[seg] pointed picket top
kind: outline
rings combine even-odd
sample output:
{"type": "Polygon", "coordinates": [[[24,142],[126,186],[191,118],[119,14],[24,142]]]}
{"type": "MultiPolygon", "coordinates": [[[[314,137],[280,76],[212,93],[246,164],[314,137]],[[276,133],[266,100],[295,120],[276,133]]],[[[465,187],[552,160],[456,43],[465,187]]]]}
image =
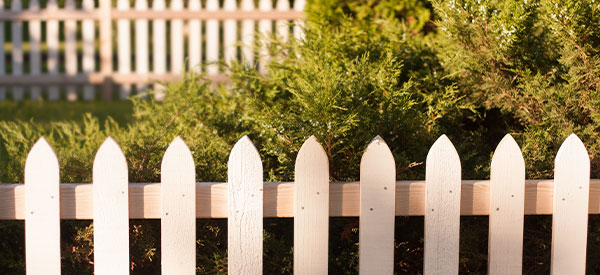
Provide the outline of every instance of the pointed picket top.
{"type": "Polygon", "coordinates": [[[257,149],[248,137],[244,135],[235,145],[231,151],[228,163],[228,228],[238,229],[240,230],[228,230],[228,269],[231,274],[245,274],[254,275],[262,274],[263,266],[263,172],[261,159],[257,149]]]}
{"type": "Polygon", "coordinates": [[[394,258],[394,235],[396,171],[394,158],[388,146],[381,137],[377,136],[371,141],[362,157],[360,167],[360,213],[359,236],[359,274],[393,274],[394,258]]]}
{"type": "Polygon", "coordinates": [[[32,148],[28,155],[25,166],[25,207],[26,215],[25,219],[26,257],[26,274],[60,274],[61,266],[60,239],[60,200],[59,167],[58,161],[55,153],[45,138],[41,137],[32,148]]]}
{"type": "Polygon", "coordinates": [[[589,198],[590,162],[588,153],[583,143],[575,134],[571,134],[563,143],[558,151],[555,161],[554,196],[553,213],[551,270],[552,274],[585,274],[586,259],[587,229],[589,198]]]}
{"type": "Polygon", "coordinates": [[[128,227],[129,223],[128,194],[128,175],[126,159],[121,149],[114,139],[108,137],[98,150],[93,165],[93,210],[94,216],[93,220],[94,228],[94,274],[129,274],[129,240],[128,227]]]}
{"type": "Polygon", "coordinates": [[[195,168],[192,154],[185,142],[178,135],[167,149],[163,157],[161,166],[161,262],[162,274],[195,274],[196,260],[196,246],[195,185],[195,168]]]}
{"type": "Polygon", "coordinates": [[[329,164],[327,154],[314,135],[304,142],[296,158],[295,169],[294,227],[294,274],[298,275],[305,274],[328,274],[328,249],[329,217],[329,164]]]}
{"type": "Polygon", "coordinates": [[[488,274],[521,274],[522,270],[523,231],[524,213],[525,169],[525,163],[520,148],[511,135],[507,134],[501,141],[497,147],[492,158],[491,167],[490,199],[488,261],[488,274]],[[515,240],[509,242],[505,240],[515,240]]]}
{"type": "Polygon", "coordinates": [[[461,166],[458,154],[453,145],[446,135],[442,135],[432,146],[427,156],[426,163],[426,189],[425,212],[424,274],[458,274],[459,258],[459,236],[461,181],[461,166]]]}

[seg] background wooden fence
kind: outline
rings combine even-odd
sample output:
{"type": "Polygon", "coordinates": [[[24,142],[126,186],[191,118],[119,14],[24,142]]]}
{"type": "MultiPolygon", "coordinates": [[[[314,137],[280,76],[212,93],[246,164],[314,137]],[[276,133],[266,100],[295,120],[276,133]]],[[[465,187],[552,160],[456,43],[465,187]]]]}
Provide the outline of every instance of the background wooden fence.
{"type": "Polygon", "coordinates": [[[229,156],[228,183],[195,183],[195,169],[190,151],[181,138],[174,139],[162,159],[161,183],[129,184],[126,160],[117,143],[109,137],[100,148],[93,163],[93,184],[59,184],[59,163],[50,145],[42,137],[31,150],[25,164],[25,184],[0,184],[0,219],[24,219],[26,236],[26,269],[29,274],[60,274],[60,219],[94,219],[94,267],[97,274],[127,274],[129,270],[128,219],[161,218],[162,274],[195,274],[195,218],[228,218],[228,274],[262,274],[263,217],[294,217],[294,274],[327,274],[329,216],[360,216],[359,234],[360,274],[393,274],[394,215],[425,215],[424,274],[457,274],[459,266],[459,237],[460,215],[489,215],[489,274],[520,274],[522,270],[523,240],[523,222],[525,214],[553,214],[551,267],[554,274],[585,274],[588,214],[600,214],[600,180],[590,181],[590,160],[583,144],[575,134],[568,137],[559,150],[555,160],[555,180],[525,180],[525,164],[517,143],[508,134],[499,144],[493,156],[490,181],[462,181],[459,156],[448,138],[442,135],[432,146],[426,159],[426,181],[396,181],[394,159],[388,147],[378,136],[368,145],[360,164],[360,183],[329,183],[329,166],[326,153],[314,137],[308,138],[297,155],[294,183],[263,183],[262,163],[258,152],[248,137],[240,138],[229,156]]]}
{"type": "Polygon", "coordinates": [[[223,5],[219,6],[219,0],[170,0],[168,8],[165,0],[153,0],[150,8],[148,0],[99,0],[97,7],[94,0],[67,0],[60,7],[57,0],[28,0],[0,0],[0,100],[6,99],[8,95],[17,101],[28,97],[36,100],[46,93],[49,100],[57,100],[65,93],[68,100],[84,99],[89,100],[96,98],[96,86],[101,86],[104,99],[111,99],[113,91],[119,90],[119,98],[125,98],[135,90],[143,92],[152,82],[173,80],[181,77],[185,70],[205,71],[211,80],[224,81],[223,70],[216,62],[222,61],[238,60],[257,65],[263,71],[269,61],[266,55],[267,36],[274,34],[286,41],[291,35],[299,38],[303,35],[301,29],[305,0],[275,0],[258,0],[258,6],[251,0],[224,0],[223,5]],[[10,4],[10,9],[4,8],[3,3],[10,4]]]}

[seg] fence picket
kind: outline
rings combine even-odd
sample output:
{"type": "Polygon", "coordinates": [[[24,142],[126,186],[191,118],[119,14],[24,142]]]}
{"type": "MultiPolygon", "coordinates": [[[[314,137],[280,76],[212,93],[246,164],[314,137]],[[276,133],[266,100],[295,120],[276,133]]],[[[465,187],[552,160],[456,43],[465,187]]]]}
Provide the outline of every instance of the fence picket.
{"type": "Polygon", "coordinates": [[[301,147],[296,159],[295,170],[294,236],[294,274],[300,275],[307,274],[328,274],[328,268],[329,199],[329,167],[328,158],[324,150],[315,137],[311,136],[301,147]]]}
{"type": "Polygon", "coordinates": [[[25,208],[26,212],[25,223],[25,232],[26,274],[60,274],[61,270],[60,235],[60,200],[59,167],[56,155],[46,140],[42,137],[34,145],[28,155],[25,165],[25,208]]]}
{"type": "Polygon", "coordinates": [[[519,147],[513,138],[507,134],[498,145],[492,159],[491,164],[490,199],[488,261],[488,274],[522,274],[523,231],[524,217],[525,171],[525,164],[519,147]]]}
{"type": "Polygon", "coordinates": [[[431,147],[426,160],[426,184],[425,215],[424,274],[458,274],[459,260],[459,235],[460,213],[461,179],[461,166],[459,156],[451,142],[446,135],[442,135],[431,147]]]}
{"type": "MultiPolygon", "coordinates": [[[[41,74],[41,24],[40,20],[29,20],[29,40],[30,48],[29,52],[30,64],[30,71],[31,75],[36,76],[41,74]]],[[[33,100],[38,100],[41,96],[41,87],[36,85],[30,87],[30,98],[33,100]]],[[[34,12],[39,12],[40,8],[39,0],[31,0],[29,4],[29,11],[34,12]]],[[[0,44],[2,44],[3,36],[0,30],[0,44]]],[[[0,22],[0,28],[2,27],[0,22]]]]}
{"type": "MultiPolygon", "coordinates": [[[[183,29],[183,20],[179,19],[172,19],[171,22],[171,42],[170,46],[171,60],[171,72],[179,74],[184,71],[184,46],[183,42],[184,38],[183,29]]],[[[171,0],[171,10],[175,11],[175,12],[183,10],[183,0],[171,0]]]]}
{"type": "MultiPolygon", "coordinates": [[[[119,19],[117,23],[117,31],[118,41],[117,45],[118,49],[117,56],[118,54],[118,72],[124,74],[131,73],[131,25],[129,19],[119,19]]],[[[131,93],[131,84],[124,84],[119,86],[119,97],[123,99],[127,98],[131,93]]],[[[130,10],[129,0],[117,0],[117,9],[124,11],[130,10]]]]}
{"type": "MultiPolygon", "coordinates": [[[[46,21],[46,39],[48,59],[47,60],[48,74],[53,75],[58,75],[59,73],[59,21],[54,19],[46,21]]],[[[59,91],[59,87],[55,85],[48,86],[48,100],[58,100],[60,96],[59,91]]],[[[46,10],[49,12],[53,12],[58,11],[58,5],[57,0],[49,0],[47,4],[46,10]]]]}
{"type": "MultiPolygon", "coordinates": [[[[94,58],[95,48],[94,41],[95,37],[95,33],[94,20],[90,19],[82,20],[82,38],[83,42],[82,57],[82,67],[83,73],[89,74],[95,72],[95,56],[94,58]]],[[[92,85],[84,85],[83,90],[83,100],[93,100],[95,96],[95,87],[92,85]]],[[[94,10],[94,0],[83,0],[82,6],[83,10],[88,11],[94,10]]]]}
{"type": "MultiPolygon", "coordinates": [[[[72,76],[77,74],[77,51],[76,44],[77,22],[74,20],[65,20],[64,24],[65,30],[65,52],[64,50],[65,58],[65,71],[67,75],[72,76]]],[[[77,100],[77,91],[75,85],[68,85],[66,89],[67,94],[67,98],[69,101],[73,101],[77,100]]],[[[71,11],[75,10],[75,0],[67,0],[65,3],[65,9],[71,11]]]]}
{"type": "MultiPolygon", "coordinates": [[[[5,51],[4,47],[0,47],[0,76],[4,76],[6,72],[5,57],[5,51]]],[[[5,43],[5,32],[4,28],[5,26],[4,21],[0,21],[0,45],[4,45],[5,43]]],[[[0,86],[0,100],[5,100],[6,98],[6,89],[4,86],[0,86]]],[[[4,1],[0,1],[0,10],[4,10],[4,1]]]]}
{"type": "Polygon", "coordinates": [[[394,158],[389,148],[383,139],[378,136],[371,141],[361,159],[360,172],[360,212],[359,235],[359,274],[393,274],[394,262],[394,232],[395,210],[395,182],[396,174],[394,158]]]}
{"type": "MultiPolygon", "coordinates": [[[[142,75],[148,74],[149,70],[149,27],[147,19],[135,19],[135,61],[136,73],[142,75]]],[[[144,0],[136,0],[135,3],[135,7],[134,7],[136,11],[148,11],[148,1],[144,0]]],[[[144,83],[136,83],[137,93],[142,93],[146,91],[147,87],[144,83]]]]}
{"type": "MultiPolygon", "coordinates": [[[[208,75],[214,75],[218,74],[219,70],[218,62],[219,60],[219,21],[216,19],[210,19],[206,21],[206,53],[207,65],[206,70],[208,75]]],[[[219,5],[218,0],[207,0],[206,5],[206,11],[219,11],[219,5]]]]}
{"type": "MultiPolygon", "coordinates": [[[[278,20],[276,23],[276,30],[277,36],[285,42],[289,41],[289,30],[290,24],[288,20],[278,20]]],[[[277,4],[276,9],[279,11],[285,12],[290,10],[290,7],[289,0],[277,0],[277,4]]]]}
{"type": "MultiPolygon", "coordinates": [[[[261,19],[258,23],[258,31],[260,39],[259,62],[258,67],[259,73],[266,73],[267,64],[270,62],[269,49],[268,51],[269,38],[272,33],[272,20],[268,19],[261,19]]],[[[272,0],[259,0],[259,11],[271,11],[273,7],[272,6],[272,0]]]]}
{"type": "MultiPolygon", "coordinates": [[[[253,65],[254,63],[254,47],[255,25],[255,21],[250,19],[243,19],[241,25],[241,44],[242,59],[246,64],[253,65]]],[[[253,11],[255,8],[253,0],[241,0],[241,10],[246,11],[253,11]]]]}
{"type": "Polygon", "coordinates": [[[94,274],[129,274],[129,267],[128,192],[128,173],[126,160],[119,146],[110,136],[98,150],[93,165],[93,208],[94,216],[93,220],[94,230],[94,274]]]}
{"type": "Polygon", "coordinates": [[[195,227],[196,223],[195,208],[195,169],[193,157],[188,147],[181,138],[177,137],[171,144],[166,151],[161,165],[161,262],[162,274],[195,274],[196,262],[196,232],[195,227]]]}
{"type": "Polygon", "coordinates": [[[235,274],[257,275],[262,274],[263,240],[263,173],[262,164],[259,153],[249,138],[245,135],[235,145],[231,151],[228,163],[228,273],[235,274]]]}
{"type": "MultiPolygon", "coordinates": [[[[304,39],[304,31],[303,33],[304,24],[303,20],[295,20],[294,22],[293,33],[295,38],[299,40],[304,39]]],[[[294,4],[294,10],[297,11],[304,11],[305,6],[307,1],[303,0],[296,0],[294,4]]]]}
{"type": "MultiPolygon", "coordinates": [[[[152,53],[153,59],[153,72],[156,74],[165,74],[167,70],[166,69],[166,54],[167,50],[166,39],[166,19],[153,19],[153,31],[152,35],[153,41],[152,43],[153,47],[152,53]]],[[[160,100],[164,99],[165,93],[165,87],[159,83],[154,83],[154,97],[156,100],[160,100]]],[[[154,0],[152,10],[155,11],[163,11],[166,9],[166,5],[165,0],[154,0]]]]}
{"type": "MultiPolygon", "coordinates": [[[[22,51],[23,23],[20,21],[12,21],[12,51],[11,49],[12,56],[12,75],[19,76],[23,74],[23,49],[22,51]]],[[[13,99],[19,101],[24,99],[24,94],[23,87],[19,86],[13,86],[12,91],[13,99]]],[[[21,0],[13,0],[11,6],[11,11],[18,12],[22,10],[21,0]]]]}
{"type": "MultiPolygon", "coordinates": [[[[224,40],[224,47],[223,51],[225,63],[229,65],[237,56],[237,50],[236,46],[237,40],[237,21],[232,19],[224,20],[224,25],[223,29],[224,35],[223,42],[224,40]]],[[[232,12],[237,10],[237,5],[235,0],[225,0],[224,5],[224,10],[228,11],[232,11],[232,12]]]]}
{"type": "Polygon", "coordinates": [[[552,233],[551,274],[585,274],[586,258],[587,228],[589,200],[590,162],[586,147],[575,134],[571,134],[562,144],[556,156],[555,161],[554,195],[552,233]]]}
{"type": "MultiPolygon", "coordinates": [[[[201,72],[202,56],[202,47],[201,38],[202,34],[201,25],[201,21],[197,19],[193,19],[188,22],[189,30],[188,39],[189,47],[188,45],[189,67],[190,71],[201,72]]],[[[188,9],[192,11],[201,11],[201,4],[200,0],[190,0],[188,5],[188,9]]]]}

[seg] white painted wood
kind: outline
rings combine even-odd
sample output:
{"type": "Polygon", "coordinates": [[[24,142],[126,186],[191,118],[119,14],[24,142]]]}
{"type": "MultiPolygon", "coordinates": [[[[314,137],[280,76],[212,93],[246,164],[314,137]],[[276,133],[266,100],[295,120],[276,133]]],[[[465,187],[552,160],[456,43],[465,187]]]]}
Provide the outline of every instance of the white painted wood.
{"type": "MultiPolygon", "coordinates": [[[[269,42],[269,38],[272,33],[273,21],[269,19],[261,19],[258,23],[258,29],[260,41],[259,60],[258,69],[260,73],[266,74],[267,66],[270,62],[270,55],[268,49],[269,42]]],[[[259,0],[259,11],[270,11],[273,9],[272,0],[259,0]]]]}
{"type": "MultiPolygon", "coordinates": [[[[65,70],[67,75],[77,75],[77,50],[76,45],[77,23],[75,20],[65,20],[64,24],[65,30],[65,49],[64,53],[65,57],[65,70]]],[[[67,96],[67,100],[72,101],[77,100],[77,91],[75,85],[68,85],[66,88],[67,96]]],[[[75,11],[75,0],[66,0],[65,5],[65,10],[75,11]]]]}
{"type": "MultiPolygon", "coordinates": [[[[167,73],[166,62],[166,54],[167,50],[166,39],[166,19],[153,19],[153,32],[152,36],[153,40],[153,49],[152,53],[153,59],[153,72],[159,75],[167,73]]],[[[163,100],[165,96],[166,91],[164,86],[159,83],[154,83],[154,98],[157,100],[163,100]]],[[[153,11],[162,11],[166,10],[165,0],[154,0],[152,8],[153,11]]]]}
{"type": "MultiPolygon", "coordinates": [[[[89,74],[95,72],[95,60],[94,56],[95,48],[94,42],[95,38],[95,26],[94,20],[82,20],[82,38],[83,42],[82,55],[82,67],[83,73],[89,74]]],[[[90,85],[84,85],[83,90],[83,99],[88,101],[95,99],[95,90],[94,86],[90,85]]],[[[83,0],[82,9],[86,11],[90,11],[94,10],[94,0],[83,0]]]]}
{"type": "Polygon", "coordinates": [[[461,166],[459,156],[451,142],[446,135],[442,135],[431,147],[426,160],[426,182],[424,260],[424,274],[458,274],[459,260],[459,240],[461,177],[461,166]]]}
{"type": "MultiPolygon", "coordinates": [[[[20,21],[12,21],[12,51],[11,49],[12,56],[12,75],[19,76],[23,74],[23,61],[24,63],[23,54],[23,46],[22,42],[23,32],[23,23],[20,21]]],[[[13,100],[19,101],[24,99],[24,94],[23,87],[19,86],[13,86],[12,89],[13,100]]],[[[18,12],[22,11],[21,0],[13,0],[11,6],[11,11],[18,12]]]]}
{"type": "MultiPolygon", "coordinates": [[[[126,19],[119,19],[117,22],[117,31],[118,41],[117,45],[118,49],[117,56],[118,54],[118,72],[124,74],[131,73],[131,24],[130,20],[126,19]]],[[[120,99],[126,99],[131,93],[131,84],[122,84],[119,88],[119,95],[120,99]]],[[[117,0],[117,9],[119,10],[126,11],[130,10],[129,0],[117,0]]]]}
{"type": "MultiPolygon", "coordinates": [[[[219,59],[219,21],[215,19],[210,19],[206,21],[206,58],[207,64],[206,68],[207,74],[212,75],[216,75],[219,71],[219,67],[218,63],[219,59]]],[[[218,0],[207,0],[206,5],[206,11],[219,11],[219,5],[218,0]]]]}
{"type": "Polygon", "coordinates": [[[228,163],[228,274],[262,275],[263,239],[263,172],[261,159],[257,150],[249,138],[245,136],[236,143],[231,152],[228,163]]]}
{"type": "MultiPolygon", "coordinates": [[[[48,70],[48,74],[53,75],[59,75],[59,20],[48,20],[46,23],[46,39],[48,59],[47,64],[48,70]]],[[[60,96],[59,91],[59,86],[52,85],[48,87],[48,100],[58,100],[60,96]]],[[[49,0],[46,7],[46,11],[51,12],[58,10],[58,5],[57,0],[49,0]]]]}
{"type": "Polygon", "coordinates": [[[394,264],[394,237],[396,172],[394,158],[389,148],[383,139],[378,136],[371,141],[361,159],[360,172],[360,211],[359,234],[359,274],[393,274],[394,264]]]}
{"type": "MultiPolygon", "coordinates": [[[[183,24],[183,20],[179,19],[172,19],[171,22],[171,42],[170,46],[171,62],[171,73],[181,74],[184,70],[184,45],[183,24]]],[[[183,10],[183,0],[171,0],[171,10],[178,12],[183,10]]]]}
{"type": "MultiPolygon", "coordinates": [[[[250,19],[242,20],[241,27],[241,45],[242,59],[246,64],[253,65],[254,63],[254,49],[255,25],[255,21],[250,19]]],[[[253,0],[241,0],[241,10],[246,11],[253,11],[255,8],[253,0]]]]}
{"type": "MultiPolygon", "coordinates": [[[[285,42],[289,41],[289,36],[290,22],[287,20],[278,20],[276,23],[276,33],[278,38],[285,42]]],[[[289,0],[277,0],[277,2],[276,7],[277,11],[286,12],[290,10],[290,7],[289,0]]]]}
{"type": "Polygon", "coordinates": [[[93,220],[94,230],[94,274],[129,274],[129,268],[128,195],[128,173],[126,160],[119,146],[110,136],[98,150],[93,165],[93,210],[94,216],[93,220]]]}
{"type": "MultiPolygon", "coordinates": [[[[35,76],[41,74],[41,20],[30,20],[29,23],[29,38],[30,52],[29,56],[30,60],[30,71],[31,75],[35,76]]],[[[41,98],[42,91],[40,86],[30,86],[30,98],[33,100],[37,100],[41,98]]],[[[38,12],[40,9],[40,5],[38,0],[31,0],[29,4],[29,11],[34,12],[38,12]]],[[[0,39],[2,39],[2,34],[0,34],[0,39]]],[[[1,42],[0,40],[0,44],[4,44],[1,42]]]]}
{"type": "MultiPolygon", "coordinates": [[[[149,30],[148,19],[135,19],[135,55],[136,73],[142,75],[148,74],[149,70],[149,40],[148,36],[149,30]]],[[[135,0],[135,11],[144,11],[148,10],[148,1],[144,0],[135,0]]],[[[137,93],[145,93],[148,86],[144,83],[137,83],[137,93]]]]}
{"type": "Polygon", "coordinates": [[[328,274],[328,244],[329,222],[329,165],[328,158],[324,150],[315,137],[311,136],[301,147],[296,159],[295,170],[294,219],[294,275],[328,274]]]}
{"type": "Polygon", "coordinates": [[[161,260],[162,274],[195,274],[196,262],[196,218],[195,214],[196,204],[195,167],[192,155],[188,147],[181,138],[177,137],[171,144],[166,151],[161,165],[161,260]]]}
{"type": "Polygon", "coordinates": [[[55,153],[46,140],[42,137],[33,146],[27,158],[25,165],[25,208],[26,212],[25,221],[25,233],[26,273],[31,275],[38,274],[61,274],[60,229],[60,205],[59,164],[55,153]]]}
{"type": "Polygon", "coordinates": [[[522,274],[523,237],[525,180],[525,164],[519,147],[511,135],[507,134],[498,145],[493,156],[491,164],[490,199],[488,262],[488,274],[522,274]]]}
{"type": "Polygon", "coordinates": [[[586,257],[587,232],[589,197],[590,165],[589,155],[583,143],[575,134],[571,134],[562,144],[557,154],[555,161],[554,194],[552,234],[551,274],[585,274],[586,257]]]}
{"type": "MultiPolygon", "coordinates": [[[[237,49],[236,45],[237,41],[237,21],[233,19],[229,19],[224,21],[224,25],[223,29],[224,35],[224,46],[223,53],[225,62],[229,65],[233,63],[230,63],[235,60],[237,56],[237,49]]],[[[237,10],[237,5],[236,0],[225,0],[223,9],[226,11],[230,11],[232,12],[237,10]]]]}
{"type": "MultiPolygon", "coordinates": [[[[190,71],[201,72],[202,56],[202,45],[201,40],[202,34],[201,25],[201,21],[197,19],[193,19],[188,22],[189,33],[188,36],[188,41],[189,45],[188,47],[189,65],[190,71]]],[[[191,11],[201,11],[201,5],[200,0],[190,0],[187,8],[191,11]]]]}
{"type": "MultiPolygon", "coordinates": [[[[305,25],[303,20],[301,19],[299,20],[295,20],[294,22],[293,33],[295,38],[299,40],[303,40],[304,38],[304,33],[303,29],[305,25]]],[[[294,10],[297,11],[304,11],[305,6],[307,1],[303,0],[296,0],[294,4],[294,10]]]]}

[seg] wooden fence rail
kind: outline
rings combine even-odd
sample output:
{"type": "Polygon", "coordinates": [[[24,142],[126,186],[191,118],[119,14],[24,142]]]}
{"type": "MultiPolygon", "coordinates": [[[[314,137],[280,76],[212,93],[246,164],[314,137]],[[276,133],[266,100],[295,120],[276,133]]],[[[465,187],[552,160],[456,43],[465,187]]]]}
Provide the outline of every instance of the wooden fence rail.
{"type": "Polygon", "coordinates": [[[555,159],[555,180],[525,180],[525,165],[519,147],[509,134],[500,142],[492,159],[490,180],[462,180],[459,156],[448,138],[443,135],[433,144],[426,159],[426,181],[395,181],[395,161],[383,139],[377,137],[369,144],[361,160],[359,182],[329,183],[329,164],[324,150],[314,137],[308,138],[297,155],[294,183],[264,183],[262,165],[258,152],[248,137],[241,138],[233,148],[229,158],[227,183],[196,183],[194,164],[190,151],[182,139],[176,138],[166,151],[161,166],[161,183],[129,183],[125,157],[115,141],[109,137],[99,149],[93,163],[93,184],[59,184],[59,163],[50,145],[42,137],[31,149],[25,165],[25,184],[0,184],[0,219],[24,219],[26,235],[26,267],[29,274],[60,274],[60,219],[94,219],[94,267],[97,274],[125,274],[129,272],[128,219],[161,219],[161,247],[169,253],[162,253],[162,271],[166,274],[193,274],[195,270],[195,218],[228,218],[228,271],[233,274],[262,274],[263,217],[294,217],[294,274],[327,274],[329,216],[359,216],[359,269],[361,274],[393,274],[394,216],[417,215],[425,217],[424,274],[458,274],[460,215],[489,215],[489,274],[521,274],[522,268],[524,214],[553,214],[552,257],[552,272],[556,274],[585,274],[588,214],[600,214],[600,180],[590,180],[590,160],[583,143],[573,134],[565,140],[555,159]]]}
{"type": "MultiPolygon", "coordinates": [[[[297,38],[303,37],[301,29],[305,0],[295,0],[293,8],[288,0],[260,0],[256,8],[253,0],[241,0],[239,8],[235,0],[226,0],[221,8],[218,0],[207,0],[203,8],[199,0],[189,0],[185,8],[183,0],[172,0],[168,8],[165,0],[153,0],[151,8],[147,0],[136,0],[132,8],[129,0],[118,0],[114,7],[111,0],[100,0],[97,7],[93,0],[82,0],[82,6],[78,9],[75,0],[66,0],[64,6],[59,6],[56,0],[51,0],[42,8],[37,0],[30,0],[28,7],[23,7],[20,0],[12,0],[10,9],[4,9],[0,2],[0,100],[5,100],[9,94],[14,100],[22,100],[27,97],[35,100],[46,94],[47,99],[54,100],[64,97],[69,100],[83,99],[92,101],[96,96],[96,90],[100,88],[103,98],[110,99],[114,91],[118,91],[120,99],[124,99],[135,91],[142,92],[159,81],[168,81],[180,79],[184,71],[206,72],[210,81],[225,81],[224,70],[217,63],[223,60],[227,62],[234,60],[244,61],[259,68],[263,71],[269,60],[264,57],[266,47],[257,48],[256,38],[264,45],[268,43],[267,36],[274,35],[286,41],[291,33],[297,38]],[[10,26],[10,36],[4,32],[4,25],[10,26]],[[42,40],[42,26],[45,26],[45,40],[42,40]],[[64,32],[64,39],[58,36],[64,32]]],[[[161,86],[156,83],[157,97],[161,97],[161,86]]]]}

